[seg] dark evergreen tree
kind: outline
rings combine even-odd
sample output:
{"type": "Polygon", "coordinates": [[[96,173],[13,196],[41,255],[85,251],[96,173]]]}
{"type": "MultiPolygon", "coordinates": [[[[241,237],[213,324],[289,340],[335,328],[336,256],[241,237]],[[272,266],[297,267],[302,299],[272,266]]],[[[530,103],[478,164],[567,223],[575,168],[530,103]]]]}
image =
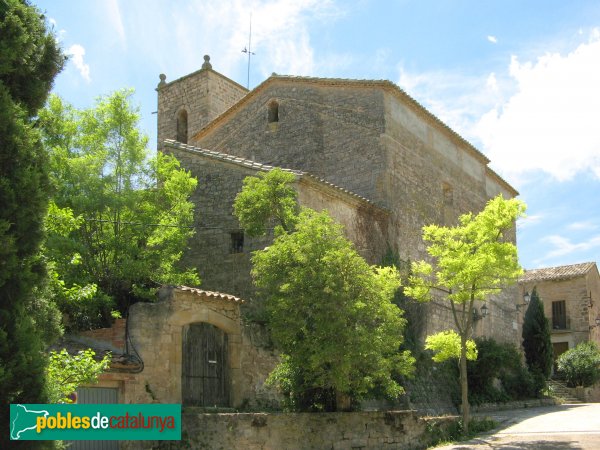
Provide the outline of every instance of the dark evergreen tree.
{"type": "MultiPolygon", "coordinates": [[[[35,115],[46,99],[54,78],[64,65],[64,58],[52,33],[48,31],[44,17],[40,12],[25,1],[13,0],[0,0],[0,405],[0,448],[16,447],[17,442],[9,441],[9,409],[7,405],[11,403],[36,403],[44,401],[44,366],[43,343],[36,329],[32,291],[44,278],[45,271],[39,255],[39,248],[42,238],[42,223],[47,207],[48,196],[45,152],[39,134],[34,125],[35,115]]],[[[24,447],[34,448],[29,441],[24,447]]]]}
{"type": "Polygon", "coordinates": [[[539,298],[535,287],[531,295],[531,299],[524,318],[523,329],[523,346],[527,365],[535,380],[539,392],[544,386],[551,373],[553,362],[553,350],[550,337],[551,335],[549,322],[544,313],[543,305],[539,298]]]}

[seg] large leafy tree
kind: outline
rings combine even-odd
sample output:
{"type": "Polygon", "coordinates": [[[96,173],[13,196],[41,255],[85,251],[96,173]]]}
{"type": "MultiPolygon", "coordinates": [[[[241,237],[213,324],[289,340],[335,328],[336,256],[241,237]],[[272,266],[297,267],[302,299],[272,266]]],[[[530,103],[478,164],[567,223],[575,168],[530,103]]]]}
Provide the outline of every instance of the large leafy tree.
{"type": "Polygon", "coordinates": [[[24,1],[5,0],[0,2],[0,388],[0,430],[0,447],[6,448],[11,444],[8,440],[8,404],[16,402],[27,403],[44,402],[43,377],[45,360],[42,353],[43,344],[35,326],[37,310],[34,306],[33,289],[44,279],[44,268],[39,258],[39,249],[42,239],[42,224],[47,205],[47,164],[45,151],[34,123],[35,115],[46,99],[55,75],[62,69],[64,58],[53,35],[48,31],[44,18],[38,10],[24,1]]]}
{"type": "MultiPolygon", "coordinates": [[[[359,398],[376,391],[396,398],[403,390],[393,376],[411,373],[414,360],[408,352],[401,352],[402,334],[405,322],[398,307],[391,303],[394,293],[399,286],[399,276],[395,268],[378,268],[369,266],[344,236],[340,225],[334,223],[326,212],[319,213],[305,208],[291,219],[288,214],[279,214],[274,219],[278,234],[271,246],[253,255],[253,278],[265,300],[273,339],[282,354],[282,361],[270,377],[288,397],[293,409],[336,409],[336,398],[359,398]],[[290,225],[287,229],[282,224],[283,220],[290,225]]],[[[244,189],[236,201],[236,212],[241,210],[240,199],[248,198],[250,190],[266,195],[275,206],[270,211],[298,210],[295,190],[284,188],[295,179],[277,169],[245,183],[244,189]]],[[[245,228],[247,219],[255,223],[251,208],[245,208],[246,214],[239,218],[245,228]]],[[[260,207],[256,215],[264,215],[260,207]]],[[[265,199],[256,202],[260,206],[265,199]]]]}
{"type": "Polygon", "coordinates": [[[72,229],[67,233],[50,231],[47,243],[47,253],[66,289],[75,288],[75,298],[61,299],[65,309],[76,308],[77,327],[92,327],[102,324],[110,311],[108,298],[114,300],[117,309],[123,312],[132,302],[151,298],[157,287],[162,283],[198,285],[199,279],[196,270],[179,268],[178,262],[193,231],[193,203],[188,200],[198,182],[182,168],[174,157],[160,153],[153,157],[149,154],[146,137],[138,129],[139,114],[131,104],[132,91],[122,90],[99,99],[93,108],[78,111],[54,95],[39,116],[45,142],[50,150],[50,172],[54,217],[73,218],[66,221],[72,229]],[[91,301],[79,302],[79,295],[91,294],[91,301]],[[96,307],[84,312],[80,309],[95,303],[96,307]]]}
{"type": "Polygon", "coordinates": [[[546,380],[550,377],[553,363],[553,350],[551,340],[551,332],[549,322],[544,313],[543,303],[540,300],[535,287],[531,295],[531,299],[524,318],[522,335],[523,339],[523,348],[527,365],[535,380],[537,393],[544,388],[546,380]]]}
{"type": "MultiPolygon", "coordinates": [[[[459,359],[462,411],[464,430],[468,433],[469,413],[467,368],[468,353],[473,329],[473,309],[477,302],[483,302],[491,294],[498,291],[510,283],[515,282],[522,269],[518,263],[516,246],[506,236],[513,231],[516,219],[524,213],[525,206],[521,201],[514,199],[506,200],[499,196],[488,202],[485,208],[477,215],[470,213],[462,215],[457,226],[451,227],[428,225],[423,228],[423,238],[427,245],[427,250],[433,262],[423,261],[413,263],[409,286],[404,290],[406,294],[420,301],[428,301],[432,299],[432,289],[436,292],[436,296],[444,297],[450,304],[456,329],[459,336],[459,359]]],[[[448,347],[437,342],[440,348],[448,347]]]]}

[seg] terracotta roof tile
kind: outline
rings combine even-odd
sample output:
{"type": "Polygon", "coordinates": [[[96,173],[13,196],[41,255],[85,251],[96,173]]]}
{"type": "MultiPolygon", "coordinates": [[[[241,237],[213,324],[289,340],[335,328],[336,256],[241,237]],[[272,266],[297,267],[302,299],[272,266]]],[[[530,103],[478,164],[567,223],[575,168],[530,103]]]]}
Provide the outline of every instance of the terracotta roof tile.
{"type": "Polygon", "coordinates": [[[541,281],[550,280],[556,280],[573,278],[587,274],[595,265],[595,262],[588,262],[584,263],[554,267],[526,270],[524,274],[519,278],[519,282],[541,281]]]}
{"type": "Polygon", "coordinates": [[[218,292],[202,290],[202,289],[185,286],[178,286],[174,289],[186,292],[190,292],[197,295],[202,296],[223,300],[230,301],[237,303],[244,303],[243,299],[236,297],[232,295],[218,292]]]}

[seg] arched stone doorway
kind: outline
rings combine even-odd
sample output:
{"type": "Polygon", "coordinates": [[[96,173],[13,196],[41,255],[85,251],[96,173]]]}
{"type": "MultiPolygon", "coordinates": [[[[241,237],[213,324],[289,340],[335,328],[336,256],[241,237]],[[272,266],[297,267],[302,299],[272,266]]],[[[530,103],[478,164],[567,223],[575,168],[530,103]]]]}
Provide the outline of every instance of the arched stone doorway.
{"type": "Polygon", "coordinates": [[[229,364],[228,347],[228,333],[209,323],[203,322],[197,322],[186,325],[183,329],[182,336],[182,402],[184,406],[203,406],[207,407],[220,406],[229,406],[230,392],[229,364]]]}

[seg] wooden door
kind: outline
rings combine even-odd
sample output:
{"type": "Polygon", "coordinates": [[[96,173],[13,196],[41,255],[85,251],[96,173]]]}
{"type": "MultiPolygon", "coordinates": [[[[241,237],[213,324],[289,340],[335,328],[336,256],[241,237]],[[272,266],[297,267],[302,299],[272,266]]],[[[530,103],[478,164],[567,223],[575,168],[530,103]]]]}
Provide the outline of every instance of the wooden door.
{"type": "Polygon", "coordinates": [[[183,404],[187,406],[202,406],[206,407],[223,406],[229,406],[228,356],[227,352],[228,342],[227,334],[222,330],[208,323],[195,323],[185,327],[183,335],[182,398],[183,404]]]}

